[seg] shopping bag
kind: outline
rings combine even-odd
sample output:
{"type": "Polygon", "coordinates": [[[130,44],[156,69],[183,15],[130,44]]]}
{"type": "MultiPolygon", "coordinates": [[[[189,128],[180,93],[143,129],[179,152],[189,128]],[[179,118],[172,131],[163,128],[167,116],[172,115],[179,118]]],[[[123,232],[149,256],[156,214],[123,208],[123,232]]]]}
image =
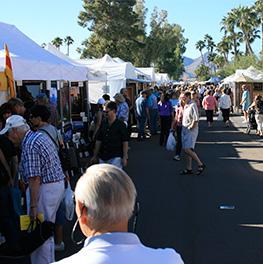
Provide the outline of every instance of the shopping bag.
{"type": "Polygon", "coordinates": [[[166,148],[166,150],[170,151],[174,151],[176,146],[176,140],[174,136],[173,131],[170,131],[167,141],[166,148]]]}
{"type": "Polygon", "coordinates": [[[218,112],[217,121],[223,121],[223,119],[222,112],[220,111],[218,112]]]}
{"type": "Polygon", "coordinates": [[[69,183],[65,191],[64,196],[65,212],[65,216],[68,221],[71,221],[73,219],[75,210],[74,199],[74,193],[71,188],[70,184],[69,183]]]}

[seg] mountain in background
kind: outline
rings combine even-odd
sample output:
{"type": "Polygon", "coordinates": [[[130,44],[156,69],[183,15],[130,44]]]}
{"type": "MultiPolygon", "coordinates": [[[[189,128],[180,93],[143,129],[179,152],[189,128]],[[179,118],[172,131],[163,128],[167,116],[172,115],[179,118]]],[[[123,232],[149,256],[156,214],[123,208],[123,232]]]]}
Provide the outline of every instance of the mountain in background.
{"type": "MultiPolygon", "coordinates": [[[[202,58],[201,56],[195,59],[193,59],[186,57],[184,57],[184,66],[185,70],[183,74],[182,79],[191,79],[196,78],[195,71],[203,62],[202,63],[202,58]]],[[[205,53],[204,55],[204,59],[205,65],[207,65],[209,64],[208,59],[208,53],[205,53]]]]}

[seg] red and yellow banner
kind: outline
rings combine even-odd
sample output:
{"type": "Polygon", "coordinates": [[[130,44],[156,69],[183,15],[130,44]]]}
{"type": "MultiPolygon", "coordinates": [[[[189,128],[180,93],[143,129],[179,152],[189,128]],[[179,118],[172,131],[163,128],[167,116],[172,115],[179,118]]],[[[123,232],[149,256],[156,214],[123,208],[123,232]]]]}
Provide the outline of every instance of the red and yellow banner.
{"type": "Polygon", "coordinates": [[[15,97],[15,92],[14,81],[12,68],[11,57],[10,59],[8,48],[6,44],[5,45],[5,53],[6,63],[5,72],[8,82],[9,92],[10,98],[15,97]]]}

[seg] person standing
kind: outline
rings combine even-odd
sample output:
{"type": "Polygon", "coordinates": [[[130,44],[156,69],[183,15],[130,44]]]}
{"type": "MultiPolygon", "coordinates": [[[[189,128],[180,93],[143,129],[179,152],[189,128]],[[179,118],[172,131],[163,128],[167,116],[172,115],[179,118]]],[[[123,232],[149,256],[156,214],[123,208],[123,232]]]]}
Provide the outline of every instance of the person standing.
{"type": "Polygon", "coordinates": [[[162,93],[160,101],[158,104],[158,108],[160,119],[160,124],[161,130],[159,143],[161,147],[164,143],[165,146],[169,135],[169,131],[171,127],[171,124],[174,110],[170,101],[170,97],[169,94],[165,93],[162,93]]]}
{"type": "Polygon", "coordinates": [[[124,122],[126,126],[128,126],[129,114],[129,107],[123,95],[119,93],[118,93],[112,98],[114,98],[117,105],[117,110],[116,115],[117,119],[118,119],[124,122]]]}
{"type": "Polygon", "coordinates": [[[202,105],[205,110],[206,114],[207,121],[208,125],[208,127],[212,127],[211,126],[213,122],[213,115],[217,107],[217,102],[216,98],[211,94],[213,94],[213,90],[209,90],[204,94],[206,94],[202,102],[202,105]]]}
{"type": "Polygon", "coordinates": [[[119,120],[116,116],[117,108],[117,104],[114,102],[109,102],[105,104],[106,120],[102,124],[100,128],[96,139],[94,155],[91,160],[91,163],[105,163],[112,164],[120,168],[127,166],[128,160],[128,141],[129,137],[128,134],[128,130],[126,126],[123,121],[119,120]]]}
{"type": "Polygon", "coordinates": [[[242,96],[240,104],[241,105],[244,117],[244,123],[247,123],[248,121],[248,109],[251,104],[250,95],[248,88],[245,84],[243,85],[242,86],[242,96]]]}
{"type": "Polygon", "coordinates": [[[198,134],[198,127],[199,117],[198,110],[197,106],[195,102],[191,101],[191,95],[190,91],[185,93],[186,101],[185,99],[186,104],[184,110],[182,124],[182,146],[186,155],[186,169],[182,171],[181,172],[182,175],[193,174],[192,167],[192,160],[196,161],[198,166],[198,169],[196,174],[199,175],[203,172],[206,166],[205,165],[199,158],[197,154],[194,150],[198,134]]]}
{"type": "MultiPolygon", "coordinates": [[[[20,171],[24,182],[28,185],[27,194],[27,207],[31,220],[33,220],[37,218],[38,213],[43,213],[44,219],[55,223],[56,213],[63,196],[64,190],[64,177],[57,151],[51,139],[40,133],[30,131],[30,129],[24,118],[18,115],[11,115],[6,121],[6,125],[4,129],[0,131],[0,134],[5,134],[7,131],[9,139],[17,146],[21,146],[22,154],[21,153],[20,171]]],[[[46,264],[54,261],[54,241],[52,236],[41,246],[31,254],[31,260],[32,264],[46,264]]]]}
{"type": "Polygon", "coordinates": [[[147,113],[146,109],[147,101],[147,93],[146,91],[142,91],[140,94],[140,96],[136,99],[135,103],[136,111],[137,126],[138,132],[138,141],[145,139],[145,126],[147,118],[147,113]]]}
{"type": "Polygon", "coordinates": [[[147,100],[147,108],[148,118],[150,129],[151,135],[155,135],[157,134],[157,130],[158,112],[158,105],[157,98],[153,93],[152,88],[151,90],[150,88],[149,93],[147,100]]]}
{"type": "Polygon", "coordinates": [[[222,113],[224,123],[227,125],[225,126],[229,126],[229,119],[231,104],[231,99],[229,95],[227,93],[227,88],[224,88],[222,92],[222,94],[220,98],[219,99],[219,107],[222,113]]]}
{"type": "Polygon", "coordinates": [[[262,96],[260,95],[256,95],[250,107],[248,108],[254,108],[256,112],[255,114],[255,118],[257,125],[257,132],[260,137],[263,137],[263,103],[262,96]]]}

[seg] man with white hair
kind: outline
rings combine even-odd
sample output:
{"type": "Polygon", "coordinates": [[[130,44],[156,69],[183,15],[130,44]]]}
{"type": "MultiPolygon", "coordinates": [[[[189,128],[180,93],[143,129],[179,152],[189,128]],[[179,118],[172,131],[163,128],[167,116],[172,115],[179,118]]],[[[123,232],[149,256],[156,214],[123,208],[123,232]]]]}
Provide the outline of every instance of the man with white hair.
{"type": "Polygon", "coordinates": [[[78,181],[75,192],[77,221],[83,233],[87,238],[82,249],[77,253],[56,263],[59,264],[80,264],[84,263],[95,264],[138,264],[142,263],[161,264],[182,264],[183,262],[179,254],[174,249],[154,249],[144,246],[140,241],[136,234],[127,232],[128,228],[128,220],[132,215],[136,197],[136,190],[132,181],[124,171],[115,166],[107,164],[98,164],[90,167],[78,181]]]}
{"type": "MultiPolygon", "coordinates": [[[[45,220],[55,223],[56,212],[58,208],[64,192],[64,177],[57,151],[53,142],[45,135],[40,133],[32,132],[23,117],[18,115],[11,115],[6,121],[5,128],[0,131],[0,134],[8,133],[8,137],[16,146],[20,146],[22,151],[21,155],[20,172],[24,181],[28,185],[27,194],[27,208],[32,220],[37,218],[38,213],[42,213],[45,220]]],[[[32,264],[46,264],[54,261],[54,241],[52,236],[40,247],[31,254],[31,260],[32,264]]]]}

